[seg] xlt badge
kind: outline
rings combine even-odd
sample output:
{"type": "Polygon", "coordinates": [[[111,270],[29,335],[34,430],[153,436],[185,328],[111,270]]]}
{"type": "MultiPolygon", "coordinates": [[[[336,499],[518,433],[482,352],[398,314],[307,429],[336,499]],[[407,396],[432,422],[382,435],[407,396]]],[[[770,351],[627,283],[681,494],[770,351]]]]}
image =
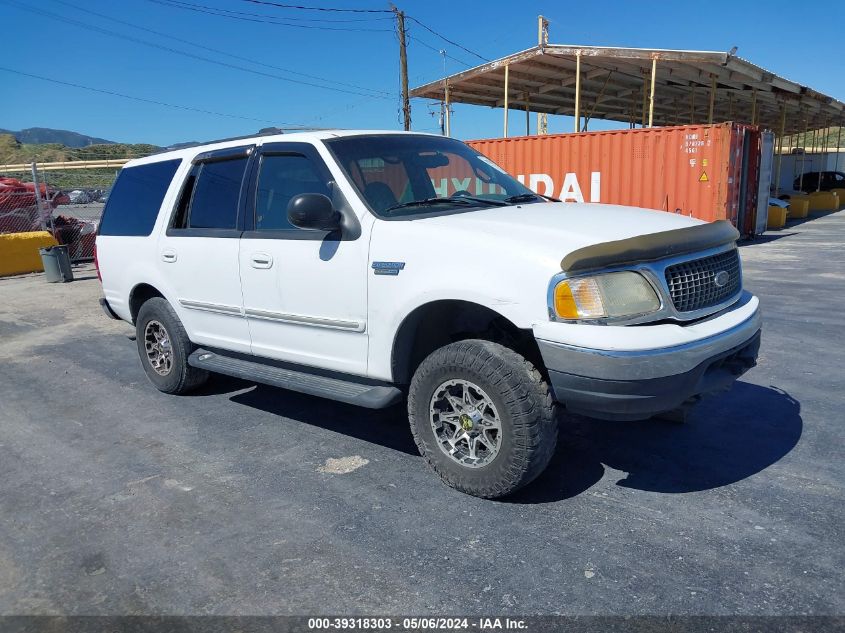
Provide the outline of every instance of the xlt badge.
{"type": "Polygon", "coordinates": [[[371,265],[375,275],[391,275],[396,276],[405,266],[405,262],[374,261],[371,265]]]}

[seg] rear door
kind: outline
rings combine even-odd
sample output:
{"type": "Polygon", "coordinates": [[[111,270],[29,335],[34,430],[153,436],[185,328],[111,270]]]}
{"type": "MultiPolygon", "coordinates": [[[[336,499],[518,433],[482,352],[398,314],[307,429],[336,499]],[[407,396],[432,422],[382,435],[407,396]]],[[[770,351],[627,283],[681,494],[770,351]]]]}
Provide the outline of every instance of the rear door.
{"type": "Polygon", "coordinates": [[[249,328],[244,318],[239,270],[239,240],[242,230],[245,190],[244,183],[250,156],[255,146],[246,146],[201,154],[193,162],[191,170],[184,183],[168,226],[158,245],[159,265],[169,284],[176,301],[176,309],[191,339],[199,344],[244,352],[250,352],[249,328]]]}
{"type": "Polygon", "coordinates": [[[291,142],[267,144],[259,148],[251,179],[249,205],[240,246],[240,265],[245,315],[249,324],[253,354],[295,363],[361,375],[366,373],[367,346],[366,319],[366,283],[369,224],[365,222],[361,234],[353,239],[322,231],[297,229],[288,222],[287,207],[291,198],[301,193],[319,193],[331,197],[336,207],[347,204],[326,164],[312,144],[291,142]]]}

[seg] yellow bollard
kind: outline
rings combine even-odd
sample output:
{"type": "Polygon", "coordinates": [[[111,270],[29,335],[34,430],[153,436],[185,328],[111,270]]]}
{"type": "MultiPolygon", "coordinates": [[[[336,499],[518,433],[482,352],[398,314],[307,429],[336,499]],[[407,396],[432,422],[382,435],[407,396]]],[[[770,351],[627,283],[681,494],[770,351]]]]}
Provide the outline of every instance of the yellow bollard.
{"type": "Polygon", "coordinates": [[[57,245],[56,239],[48,232],[42,231],[21,233],[0,235],[0,276],[12,275],[33,272],[43,271],[43,266],[38,248],[57,245]]]}
{"type": "Polygon", "coordinates": [[[768,208],[767,230],[776,230],[781,229],[785,226],[787,213],[787,209],[776,205],[770,205],[768,208]]]}
{"type": "Polygon", "coordinates": [[[845,188],[834,188],[829,191],[837,194],[839,199],[839,209],[845,208],[845,188]]]}
{"type": "Polygon", "coordinates": [[[790,206],[788,215],[790,220],[797,219],[802,219],[807,217],[809,212],[809,198],[806,196],[791,196],[788,201],[790,206]]]}
{"type": "Polygon", "coordinates": [[[836,193],[829,191],[818,191],[809,193],[809,212],[815,212],[834,211],[839,209],[839,198],[836,193]]]}

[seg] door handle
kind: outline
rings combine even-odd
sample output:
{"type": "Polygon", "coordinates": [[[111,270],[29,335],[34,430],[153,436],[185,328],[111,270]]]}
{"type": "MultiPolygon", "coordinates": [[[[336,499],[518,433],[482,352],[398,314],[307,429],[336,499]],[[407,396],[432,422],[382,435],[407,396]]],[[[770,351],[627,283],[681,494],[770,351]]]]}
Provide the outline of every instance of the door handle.
{"type": "Polygon", "coordinates": [[[166,249],[168,250],[163,251],[161,255],[162,260],[166,263],[173,263],[177,261],[177,254],[175,250],[171,249],[166,249]]]}
{"type": "Polygon", "coordinates": [[[252,267],[259,269],[267,269],[271,268],[273,264],[273,260],[272,256],[266,253],[260,252],[262,253],[254,253],[251,258],[252,267]]]}

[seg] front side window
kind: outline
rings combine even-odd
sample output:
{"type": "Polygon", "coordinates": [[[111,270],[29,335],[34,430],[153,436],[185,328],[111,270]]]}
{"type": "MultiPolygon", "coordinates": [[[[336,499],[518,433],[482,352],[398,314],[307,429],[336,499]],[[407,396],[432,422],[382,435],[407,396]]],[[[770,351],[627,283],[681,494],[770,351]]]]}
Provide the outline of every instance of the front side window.
{"type": "Polygon", "coordinates": [[[300,154],[262,155],[259,172],[255,209],[255,229],[259,231],[264,230],[299,230],[288,222],[287,210],[290,200],[297,195],[307,193],[316,193],[331,197],[330,187],[321,176],[316,167],[310,159],[300,154]]]}
{"type": "Polygon", "coordinates": [[[420,217],[434,213],[467,211],[514,203],[542,202],[543,198],[522,185],[489,159],[457,140],[441,137],[405,134],[407,135],[371,135],[342,137],[325,142],[356,187],[359,193],[376,215],[387,219],[420,217]]]}
{"type": "Polygon", "coordinates": [[[242,157],[234,159],[202,163],[196,175],[186,219],[185,228],[196,229],[236,229],[241,188],[248,158],[242,157]]]}

